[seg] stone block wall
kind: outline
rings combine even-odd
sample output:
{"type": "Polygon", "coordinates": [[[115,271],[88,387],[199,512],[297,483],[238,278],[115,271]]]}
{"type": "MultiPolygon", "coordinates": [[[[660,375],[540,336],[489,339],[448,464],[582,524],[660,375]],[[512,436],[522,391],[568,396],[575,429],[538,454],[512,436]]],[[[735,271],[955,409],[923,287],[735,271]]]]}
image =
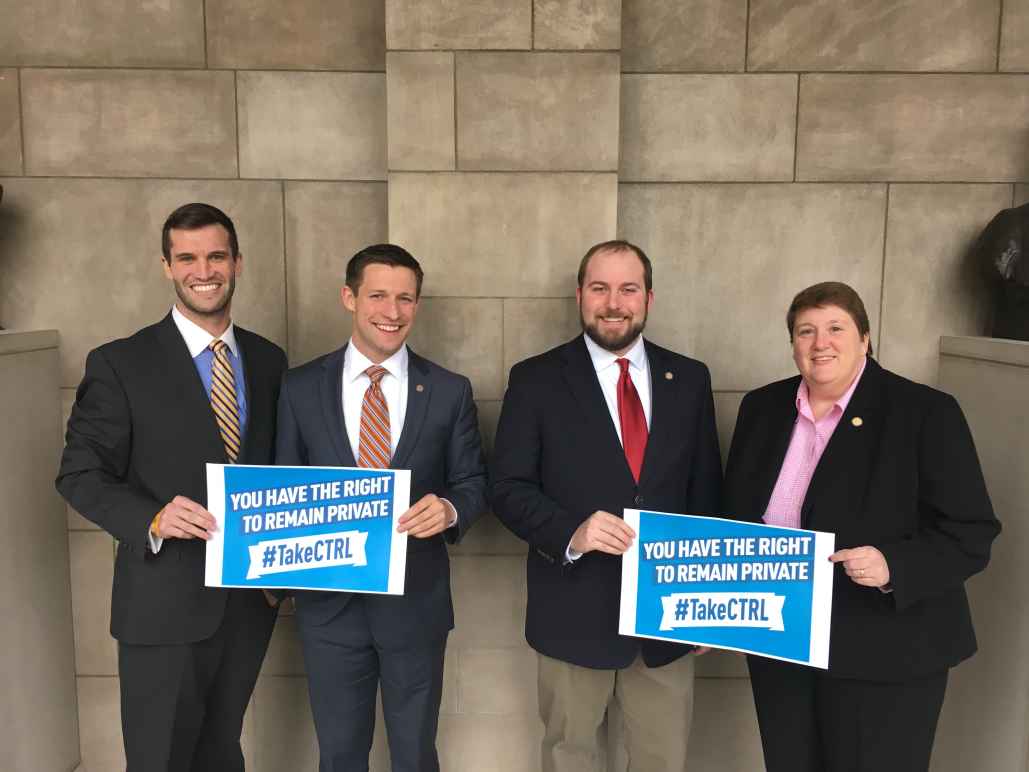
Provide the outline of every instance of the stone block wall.
{"type": "MultiPolygon", "coordinates": [[[[389,239],[409,247],[426,268],[425,296],[412,346],[473,380],[486,446],[490,447],[510,365],[577,333],[573,273],[586,246],[617,235],[639,242],[654,260],[656,299],[647,331],[658,343],[706,360],[712,371],[724,454],[744,391],[793,372],[783,317],[792,294],[815,280],[843,279],[859,289],[869,309],[877,353],[886,366],[918,380],[936,382],[938,336],[982,333],[988,316],[986,294],[967,258],[971,241],[996,210],[1029,199],[1029,77],[1029,0],[371,0],[171,0],[161,3],[0,0],[0,319],[5,328],[59,328],[62,342],[60,381],[67,413],[89,348],[159,318],[172,300],[159,266],[159,226],[172,207],[189,200],[211,200],[235,217],[245,258],[235,309],[238,321],[285,346],[295,365],[341,344],[350,330],[337,298],[346,258],[364,244],[389,239]]],[[[447,770],[536,770],[535,663],[522,638],[524,547],[489,516],[452,553],[457,626],[449,647],[440,747],[447,770]]],[[[107,633],[112,540],[74,512],[68,512],[82,760],[88,772],[117,770],[121,761],[115,647],[107,633]]],[[[315,769],[316,750],[293,619],[282,616],[246,724],[247,753],[253,770],[315,769]]],[[[736,657],[712,654],[700,661],[692,769],[748,772],[761,766],[745,671],[736,657]]],[[[381,736],[373,754],[376,770],[389,768],[381,736]]]]}

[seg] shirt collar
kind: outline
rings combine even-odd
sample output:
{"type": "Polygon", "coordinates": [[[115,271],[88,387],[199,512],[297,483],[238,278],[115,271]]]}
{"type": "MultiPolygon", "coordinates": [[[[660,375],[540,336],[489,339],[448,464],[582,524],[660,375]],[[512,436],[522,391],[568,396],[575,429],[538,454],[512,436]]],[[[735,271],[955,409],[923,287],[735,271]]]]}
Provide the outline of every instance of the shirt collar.
{"type": "Polygon", "coordinates": [[[607,368],[615,365],[617,359],[622,358],[628,359],[632,367],[641,372],[646,369],[646,354],[642,336],[638,336],[628,351],[621,357],[601,347],[586,334],[584,333],[583,337],[595,369],[598,373],[607,368]]]}
{"type": "MultiPolygon", "coordinates": [[[[344,357],[344,381],[353,381],[364,374],[367,369],[375,364],[354,346],[351,338],[347,346],[344,357]]],[[[386,369],[389,374],[398,380],[407,373],[409,359],[406,342],[399,350],[378,365],[386,369]]]]}
{"type": "MultiPolygon", "coordinates": [[[[862,361],[859,371],[845,393],[835,402],[833,408],[825,415],[837,414],[842,415],[846,410],[867,365],[867,355],[862,361]]],[[[813,412],[810,406],[808,389],[806,383],[801,378],[796,397],[797,412],[813,420],[813,412]]]]}
{"type": "MultiPolygon", "coordinates": [[[[176,305],[172,307],[172,318],[185,342],[192,358],[195,358],[208,348],[215,337],[180,312],[176,305]]],[[[234,324],[230,321],[229,327],[217,338],[225,342],[235,357],[239,357],[238,345],[234,333],[234,324]]]]}

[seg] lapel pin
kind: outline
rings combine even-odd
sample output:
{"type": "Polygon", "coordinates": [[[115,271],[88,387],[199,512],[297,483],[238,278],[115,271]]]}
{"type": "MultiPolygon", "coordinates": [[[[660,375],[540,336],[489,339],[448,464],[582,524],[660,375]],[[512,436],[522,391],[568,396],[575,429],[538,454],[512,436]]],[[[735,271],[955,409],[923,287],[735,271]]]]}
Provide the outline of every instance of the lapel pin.
{"type": "Polygon", "coordinates": [[[415,388],[417,392],[423,392],[425,387],[421,384],[417,384],[415,388]]]}
{"type": "Polygon", "coordinates": [[[672,372],[670,371],[666,371],[664,376],[666,380],[673,380],[674,376],[672,372]]]}
{"type": "Polygon", "coordinates": [[[852,418],[851,422],[854,427],[861,427],[863,424],[863,420],[860,416],[856,416],[852,418]]]}

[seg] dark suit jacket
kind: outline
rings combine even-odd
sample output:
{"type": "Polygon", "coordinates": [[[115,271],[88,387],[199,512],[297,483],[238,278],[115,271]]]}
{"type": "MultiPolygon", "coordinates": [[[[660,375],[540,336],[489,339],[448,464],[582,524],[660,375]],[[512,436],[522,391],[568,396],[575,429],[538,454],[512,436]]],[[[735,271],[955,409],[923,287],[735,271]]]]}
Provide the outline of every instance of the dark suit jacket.
{"type": "MultiPolygon", "coordinates": [[[[888,562],[893,593],[858,586],[837,566],[834,582],[829,674],[841,677],[880,681],[898,681],[943,670],[974,654],[976,643],[963,582],[986,566],[992,541],[1001,528],[992,510],[971,435],[958,404],[951,396],[885,371],[870,357],[863,375],[814,473],[802,509],[802,527],[836,533],[836,549],[869,545],[879,548],[888,562]]],[[[748,393],[741,404],[726,471],[726,510],[739,518],[759,522],[767,506],[784,459],[797,413],[795,403],[800,375],[748,393]]]]}
{"type": "Polygon", "coordinates": [[[564,553],[577,527],[598,509],[620,516],[625,508],[696,514],[715,514],[719,502],[721,470],[709,373],[704,364],[645,342],[651,375],[652,412],[651,427],[639,483],[634,482],[585,342],[581,336],[557,348],[517,364],[512,370],[499,424],[492,467],[492,502],[495,513],[515,534],[528,542],[526,639],[533,648],[547,656],[587,667],[611,669],[627,667],[641,650],[648,666],[670,663],[690,650],[684,646],[621,636],[617,633],[620,603],[621,557],[594,551],[565,566],[564,553]]]}
{"type": "MultiPolygon", "coordinates": [[[[453,610],[450,591],[449,561],[444,538],[456,542],[485,509],[486,474],[471,387],[468,379],[443,369],[409,350],[409,382],[405,422],[390,468],[411,470],[411,504],[430,492],[450,501],[458,513],[458,525],[429,539],[409,538],[404,596],[364,595],[366,612],[377,641],[391,646],[438,639],[453,627],[453,610]]],[[[284,378],[279,407],[276,464],[356,467],[342,412],[342,381],[345,347],[289,371],[284,378]]],[[[296,597],[297,614],[302,624],[323,624],[334,618],[353,595],[346,593],[298,591],[296,597]]]]}
{"type": "MultiPolygon", "coordinates": [[[[144,328],[129,338],[113,341],[90,352],[67,427],[66,445],[55,485],[71,506],[118,539],[113,588],[111,634],[121,642],[135,644],[169,644],[199,641],[214,635],[222,620],[228,590],[204,587],[205,541],[166,539],[158,555],[151,554],[146,537],[151,519],[177,494],[206,505],[205,463],[228,463],[207,394],[185,343],[169,313],[161,322],[144,328]]],[[[273,455],[275,406],[286,359],[280,347],[237,326],[235,332],[243,363],[249,417],[238,463],[270,464],[273,455]]]]}

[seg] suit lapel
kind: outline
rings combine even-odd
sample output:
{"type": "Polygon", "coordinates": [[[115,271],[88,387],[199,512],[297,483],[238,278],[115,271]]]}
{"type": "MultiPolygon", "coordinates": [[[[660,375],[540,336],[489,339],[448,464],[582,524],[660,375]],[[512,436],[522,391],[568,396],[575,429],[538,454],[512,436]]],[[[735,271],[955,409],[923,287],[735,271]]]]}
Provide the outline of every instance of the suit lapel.
{"type": "Polygon", "coordinates": [[[239,455],[240,463],[243,463],[246,457],[247,447],[253,424],[252,418],[253,414],[253,392],[254,372],[250,364],[253,360],[252,353],[248,348],[248,341],[247,332],[236,326],[235,331],[235,337],[239,350],[244,383],[244,397],[247,408],[247,420],[243,432],[242,442],[239,455]]]}
{"type": "Polygon", "coordinates": [[[588,350],[582,337],[578,337],[565,346],[563,353],[564,361],[564,375],[575,402],[581,409],[587,425],[592,435],[589,444],[605,452],[617,454],[627,477],[635,485],[630,468],[620,441],[588,350]]]}
{"type": "Polygon", "coordinates": [[[813,514],[818,516],[817,526],[822,530],[833,529],[830,524],[840,511],[860,512],[864,489],[854,488],[870,478],[870,467],[882,431],[884,418],[881,368],[870,358],[864,372],[815,470],[802,509],[802,524],[806,527],[813,514]]]}
{"type": "Polygon", "coordinates": [[[344,354],[346,345],[326,358],[322,366],[323,370],[321,379],[320,398],[325,424],[342,466],[355,467],[356,463],[347,433],[342,410],[342,386],[344,354]]]}
{"type": "Polygon", "coordinates": [[[429,367],[426,361],[409,349],[408,354],[409,365],[408,372],[407,402],[404,423],[398,445],[390,464],[391,468],[405,468],[411,454],[416,446],[420,432],[425,420],[432,392],[432,384],[429,367]]]}
{"type": "Polygon", "coordinates": [[[759,461],[759,468],[753,481],[754,498],[752,504],[754,512],[740,513],[732,513],[741,516],[755,515],[759,518],[765,513],[787,453],[797,418],[796,391],[800,381],[799,377],[790,380],[787,398],[776,402],[771,410],[761,420],[766,424],[762,433],[764,446],[761,451],[752,457],[759,461]]]}
{"type": "Polygon", "coordinates": [[[228,463],[219,429],[205,388],[184,340],[169,313],[155,328],[158,345],[161,349],[155,361],[159,363],[157,371],[162,374],[162,383],[181,401],[187,414],[196,416],[196,425],[200,434],[198,440],[206,447],[212,449],[205,456],[221,458],[223,463],[228,463]]]}
{"type": "Polygon", "coordinates": [[[676,419],[676,415],[680,412],[681,394],[677,393],[682,387],[679,375],[658,349],[644,339],[650,374],[651,414],[650,430],[640,476],[641,484],[649,468],[671,442],[674,436],[681,428],[681,422],[676,419]]]}

